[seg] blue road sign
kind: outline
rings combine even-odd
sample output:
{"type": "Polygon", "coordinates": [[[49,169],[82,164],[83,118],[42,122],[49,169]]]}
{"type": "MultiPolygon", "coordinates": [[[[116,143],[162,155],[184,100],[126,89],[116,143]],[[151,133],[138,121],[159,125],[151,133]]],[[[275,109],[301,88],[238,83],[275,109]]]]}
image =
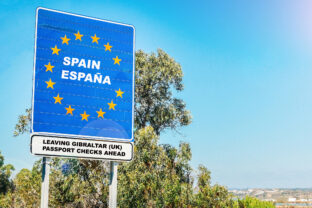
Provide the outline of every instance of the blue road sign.
{"type": "Polygon", "coordinates": [[[33,85],[33,97],[32,134],[72,137],[126,141],[133,142],[134,68],[134,30],[133,26],[47,9],[43,8],[37,8],[36,30],[35,59],[33,85]]]}

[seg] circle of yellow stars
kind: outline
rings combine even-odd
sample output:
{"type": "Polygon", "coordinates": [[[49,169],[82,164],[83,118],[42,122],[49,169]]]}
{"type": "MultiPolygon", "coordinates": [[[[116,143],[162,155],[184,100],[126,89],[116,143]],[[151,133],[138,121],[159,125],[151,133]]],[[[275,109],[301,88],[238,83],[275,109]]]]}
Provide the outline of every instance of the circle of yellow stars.
{"type": "MultiPolygon", "coordinates": [[[[73,116],[74,114],[75,109],[70,105],[67,107],[65,107],[66,112],[66,116],[67,115],[73,116]]],[[[62,104],[63,97],[60,97],[60,96],[59,92],[54,98],[53,96],[54,102],[54,104],[62,104]]],[[[57,55],[61,52],[61,48],[60,48],[56,45],[53,47],[51,47],[52,53],[52,55],[57,55]]],[[[45,72],[49,72],[53,73],[53,70],[55,66],[51,65],[51,62],[48,62],[48,64],[44,65],[46,69],[45,72]]],[[[50,77],[50,79],[49,80],[44,82],[47,84],[47,88],[52,88],[50,89],[54,90],[54,86],[57,82],[53,82],[50,77]]],[[[81,31],[77,31],[77,33],[74,33],[75,39],[75,41],[81,41],[84,36],[84,35],[79,32],[81,31]]],[[[64,37],[59,37],[62,41],[62,45],[64,44],[69,45],[70,37],[69,39],[65,33],[64,37]]],[[[102,108],[95,112],[97,113],[97,118],[103,118],[104,120],[104,114],[105,116],[106,112],[102,110],[102,108]]],[[[91,37],[92,41],[91,43],[99,44],[99,40],[102,39],[95,34],[91,37]]],[[[119,98],[123,98],[124,90],[123,92],[120,88],[117,90],[115,90],[116,96],[116,98],[121,97],[119,98]]],[[[117,104],[113,102],[113,100],[110,101],[112,102],[107,103],[108,105],[108,110],[115,110],[115,108],[117,104]]],[[[105,51],[107,51],[111,52],[113,47],[108,41],[107,43],[103,45],[105,47],[105,51]]],[[[86,112],[85,110],[84,113],[80,115],[82,120],[88,121],[88,117],[91,115],[86,112]]],[[[114,60],[114,65],[117,64],[120,66],[120,62],[123,60],[118,57],[117,55],[115,58],[111,58],[114,60]]]]}

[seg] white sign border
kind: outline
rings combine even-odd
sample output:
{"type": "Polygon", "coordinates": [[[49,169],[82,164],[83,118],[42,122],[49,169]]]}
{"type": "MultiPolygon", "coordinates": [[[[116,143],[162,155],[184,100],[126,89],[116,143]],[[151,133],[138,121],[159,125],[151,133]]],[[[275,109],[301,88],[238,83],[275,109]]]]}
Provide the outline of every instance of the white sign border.
{"type": "Polygon", "coordinates": [[[107,20],[100,19],[77,14],[60,11],[46,8],[42,7],[37,7],[36,12],[35,36],[34,58],[33,73],[33,80],[32,101],[32,110],[31,129],[31,133],[34,134],[45,136],[52,136],[54,135],[58,137],[71,138],[78,138],[76,137],[87,139],[95,139],[107,141],[119,141],[117,142],[125,141],[129,143],[133,143],[134,141],[134,107],[135,85],[135,28],[133,25],[120,23],[107,20]],[[131,139],[114,138],[106,137],[87,136],[83,135],[67,134],[58,133],[44,132],[34,132],[33,127],[34,110],[33,112],[34,105],[35,83],[36,56],[37,42],[37,36],[38,16],[38,12],[40,9],[54,12],[59,13],[75,16],[90,19],[105,22],[121,25],[131,27],[133,28],[133,79],[132,86],[133,86],[132,93],[132,120],[131,139]]]}
{"type": "Polygon", "coordinates": [[[119,141],[118,143],[130,144],[132,146],[131,151],[131,158],[128,160],[117,159],[107,158],[101,158],[87,157],[83,157],[71,156],[63,155],[41,154],[37,154],[33,153],[32,148],[32,143],[33,137],[38,136],[48,137],[56,139],[61,138],[68,139],[83,140],[83,141],[87,140],[91,141],[108,142],[115,143],[118,141],[106,140],[89,139],[79,138],[72,138],[57,136],[58,137],[49,136],[41,134],[33,134],[31,135],[30,146],[30,150],[31,154],[37,156],[52,157],[71,158],[77,159],[94,160],[101,160],[112,161],[129,162],[133,160],[134,154],[134,146],[133,142],[129,142],[119,141]]]}

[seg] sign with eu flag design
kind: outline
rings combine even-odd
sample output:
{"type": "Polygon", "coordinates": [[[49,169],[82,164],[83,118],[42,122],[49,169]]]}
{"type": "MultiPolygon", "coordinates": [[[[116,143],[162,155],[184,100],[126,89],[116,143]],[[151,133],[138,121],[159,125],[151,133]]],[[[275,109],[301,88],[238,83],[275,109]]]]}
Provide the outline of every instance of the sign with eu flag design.
{"type": "Polygon", "coordinates": [[[31,152],[36,155],[73,157],[118,160],[131,160],[133,153],[133,139],[134,83],[134,26],[88,17],[38,7],[36,19],[35,55],[34,62],[32,116],[32,127],[31,152]]]}

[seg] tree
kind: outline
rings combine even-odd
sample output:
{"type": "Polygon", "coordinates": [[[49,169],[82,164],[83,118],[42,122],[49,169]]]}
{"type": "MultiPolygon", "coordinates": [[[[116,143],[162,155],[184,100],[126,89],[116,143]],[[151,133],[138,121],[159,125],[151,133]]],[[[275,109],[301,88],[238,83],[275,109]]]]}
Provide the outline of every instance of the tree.
{"type": "Polygon", "coordinates": [[[201,165],[200,165],[198,169],[198,178],[197,187],[198,191],[196,195],[195,196],[195,203],[194,203],[196,207],[208,207],[215,208],[232,207],[234,206],[234,202],[231,195],[225,187],[218,185],[211,186],[211,180],[210,171],[205,167],[201,165]]]}
{"type": "Polygon", "coordinates": [[[14,192],[12,193],[11,206],[9,207],[21,207],[32,208],[39,207],[40,203],[40,198],[41,176],[41,168],[40,164],[41,162],[39,159],[34,165],[32,169],[33,170],[23,169],[16,175],[16,176],[14,180],[14,187],[15,185],[14,192]]]}
{"type": "Polygon", "coordinates": [[[136,134],[135,147],[134,145],[135,155],[134,160],[128,163],[124,163],[120,164],[118,182],[119,180],[119,207],[186,207],[191,204],[192,185],[193,181],[189,175],[190,168],[188,164],[190,160],[190,149],[187,144],[181,142],[179,150],[168,145],[158,145],[159,137],[150,125],[137,131],[136,134]]]}
{"type": "Polygon", "coordinates": [[[26,115],[21,115],[18,117],[18,121],[15,127],[14,133],[13,134],[15,137],[26,132],[29,132],[30,128],[31,116],[31,112],[32,112],[30,108],[29,108],[25,110],[26,115]]]}
{"type": "Polygon", "coordinates": [[[14,187],[13,188],[13,183],[11,179],[10,178],[12,174],[12,171],[14,171],[14,169],[13,165],[10,164],[4,165],[4,158],[0,150],[0,207],[9,207],[11,197],[11,193],[14,187]]]}
{"type": "Polygon", "coordinates": [[[4,165],[4,158],[0,150],[0,195],[2,194],[6,194],[9,190],[13,188],[13,184],[11,180],[10,179],[12,172],[14,169],[13,165],[10,164],[4,165]]]}
{"type": "Polygon", "coordinates": [[[87,160],[65,159],[54,158],[52,163],[51,180],[50,179],[51,188],[50,207],[79,207],[98,208],[102,208],[107,207],[108,187],[108,167],[107,162],[98,163],[87,160]],[[62,172],[62,167],[64,164],[69,166],[69,172],[62,172]]]}
{"type": "Polygon", "coordinates": [[[273,203],[271,202],[260,201],[259,199],[247,196],[243,199],[238,199],[235,207],[242,208],[273,208],[275,207],[273,203]]]}
{"type": "Polygon", "coordinates": [[[182,99],[179,99],[173,96],[172,88],[178,92],[183,91],[183,86],[182,82],[183,74],[181,66],[177,62],[161,49],[158,49],[157,54],[152,53],[147,55],[144,51],[140,50],[136,52],[136,59],[135,63],[136,67],[135,73],[136,77],[135,100],[135,126],[137,130],[145,127],[148,125],[152,126],[157,135],[159,135],[161,131],[167,128],[170,128],[174,130],[181,126],[185,126],[191,123],[191,117],[190,112],[186,110],[186,106],[182,99]]]}

